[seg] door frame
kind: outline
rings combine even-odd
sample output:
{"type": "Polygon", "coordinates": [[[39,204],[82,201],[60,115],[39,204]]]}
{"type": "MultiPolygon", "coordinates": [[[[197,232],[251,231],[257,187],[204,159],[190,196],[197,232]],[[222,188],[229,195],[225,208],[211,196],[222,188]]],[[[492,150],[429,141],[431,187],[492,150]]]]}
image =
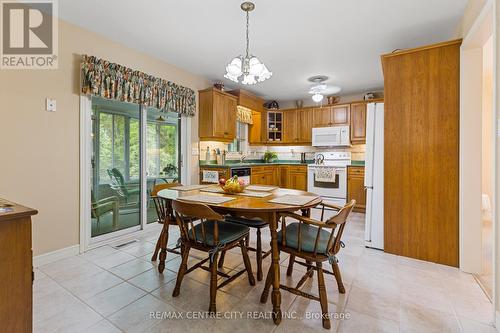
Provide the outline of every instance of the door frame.
{"type": "Polygon", "coordinates": [[[497,174],[496,168],[498,164],[496,160],[499,156],[500,145],[496,143],[498,132],[497,115],[496,72],[496,37],[495,0],[488,0],[463,39],[460,54],[460,142],[459,219],[460,269],[469,273],[480,273],[482,269],[482,216],[481,201],[482,189],[480,177],[470,177],[470,175],[481,175],[482,157],[482,117],[478,117],[478,109],[482,111],[483,45],[492,35],[493,43],[493,72],[492,131],[491,143],[492,165],[491,183],[492,187],[492,213],[493,229],[492,270],[493,278],[492,305],[492,322],[499,325],[498,315],[496,311],[498,300],[496,296],[497,291],[497,272],[496,257],[499,240],[497,236],[497,216],[496,209],[499,199],[497,194],[499,189],[496,183],[500,178],[497,174]]]}
{"type": "MultiPolygon", "coordinates": [[[[92,121],[91,117],[92,111],[92,103],[90,95],[80,95],[80,169],[79,190],[80,194],[79,207],[79,252],[82,253],[91,249],[127,238],[133,237],[152,230],[156,227],[156,223],[147,223],[147,190],[146,171],[142,166],[146,165],[146,144],[147,112],[141,111],[141,129],[140,133],[141,147],[141,159],[140,163],[141,175],[140,179],[141,193],[141,208],[140,225],[131,227],[106,234],[91,239],[91,226],[88,222],[91,218],[90,214],[91,208],[91,176],[92,170],[90,162],[92,151],[92,121]]],[[[190,138],[191,123],[189,118],[181,117],[181,122],[178,129],[179,133],[179,145],[181,165],[180,172],[181,181],[185,184],[189,182],[189,161],[187,153],[188,143],[187,138],[190,138]]]]}

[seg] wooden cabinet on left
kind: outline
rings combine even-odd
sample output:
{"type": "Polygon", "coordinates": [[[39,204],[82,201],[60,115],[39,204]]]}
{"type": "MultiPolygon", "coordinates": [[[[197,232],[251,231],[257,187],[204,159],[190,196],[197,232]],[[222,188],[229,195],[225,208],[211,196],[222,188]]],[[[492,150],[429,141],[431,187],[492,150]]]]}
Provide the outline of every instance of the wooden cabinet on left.
{"type": "Polygon", "coordinates": [[[0,281],[2,282],[0,288],[0,321],[3,332],[32,332],[32,286],[33,280],[31,220],[31,216],[37,214],[36,210],[0,199],[0,207],[7,205],[11,205],[8,212],[0,212],[0,281]]]}
{"type": "Polygon", "coordinates": [[[200,140],[212,140],[230,142],[235,138],[236,132],[236,123],[237,97],[228,93],[212,88],[203,90],[199,91],[199,134],[200,140]]]}

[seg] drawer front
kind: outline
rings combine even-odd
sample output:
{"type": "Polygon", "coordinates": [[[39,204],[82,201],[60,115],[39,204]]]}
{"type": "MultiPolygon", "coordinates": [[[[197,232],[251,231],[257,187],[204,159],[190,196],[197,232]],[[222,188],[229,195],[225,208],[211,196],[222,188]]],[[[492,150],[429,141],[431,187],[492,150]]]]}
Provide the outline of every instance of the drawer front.
{"type": "Polygon", "coordinates": [[[295,172],[302,172],[307,173],[307,166],[289,166],[289,170],[295,172]]]}
{"type": "Polygon", "coordinates": [[[364,167],[349,167],[348,170],[348,176],[364,176],[364,167]]]}

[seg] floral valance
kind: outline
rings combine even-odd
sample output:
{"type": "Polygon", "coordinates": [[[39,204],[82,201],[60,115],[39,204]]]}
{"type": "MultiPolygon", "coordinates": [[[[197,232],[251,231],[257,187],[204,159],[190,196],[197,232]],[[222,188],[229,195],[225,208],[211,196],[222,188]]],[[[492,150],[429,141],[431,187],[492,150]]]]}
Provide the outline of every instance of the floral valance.
{"type": "Polygon", "coordinates": [[[195,96],[195,92],[191,89],[181,86],[169,81],[159,78],[101,59],[91,56],[84,55],[82,63],[82,93],[96,95],[105,98],[134,103],[156,108],[165,111],[170,111],[179,113],[185,116],[194,116],[196,108],[195,96]]]}
{"type": "Polygon", "coordinates": [[[244,123],[251,124],[253,124],[252,115],[252,111],[249,109],[242,106],[237,106],[237,121],[244,123]]]}

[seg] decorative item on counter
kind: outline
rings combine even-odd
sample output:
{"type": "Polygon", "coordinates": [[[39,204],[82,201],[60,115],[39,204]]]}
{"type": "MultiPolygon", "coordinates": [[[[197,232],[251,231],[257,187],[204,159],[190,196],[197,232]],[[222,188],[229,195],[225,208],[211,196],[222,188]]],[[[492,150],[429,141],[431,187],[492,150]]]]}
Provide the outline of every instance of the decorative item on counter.
{"type": "Polygon", "coordinates": [[[207,146],[205,159],[206,163],[209,163],[210,161],[210,150],[209,146],[207,146]]]}
{"type": "Polygon", "coordinates": [[[278,156],[276,152],[267,151],[264,153],[263,160],[267,163],[272,162],[274,160],[278,158],[278,156]]]}
{"type": "Polygon", "coordinates": [[[220,91],[224,91],[224,82],[220,81],[218,81],[214,83],[213,86],[217,89],[222,90],[220,91]]]}
{"type": "Polygon", "coordinates": [[[370,100],[375,98],[375,93],[371,92],[368,92],[364,94],[363,99],[366,100],[370,100]]]}
{"type": "Polygon", "coordinates": [[[224,165],[225,165],[226,161],[226,154],[227,154],[226,150],[224,150],[221,157],[221,164],[224,165]]]}
{"type": "Polygon", "coordinates": [[[301,154],[301,163],[306,163],[306,154],[307,153],[303,152],[301,154]]]}
{"type": "Polygon", "coordinates": [[[222,156],[219,148],[217,148],[216,151],[216,163],[218,164],[222,164],[222,156]]]}
{"type": "Polygon", "coordinates": [[[299,108],[299,109],[303,107],[303,100],[296,100],[295,103],[297,108],[299,108]]]}
{"type": "Polygon", "coordinates": [[[328,96],[327,99],[329,105],[331,105],[339,103],[340,99],[340,97],[339,96],[335,96],[331,95],[333,96],[328,96]]]}
{"type": "Polygon", "coordinates": [[[269,101],[264,104],[264,107],[269,110],[279,110],[279,105],[277,101],[273,100],[274,101],[269,101]]]}
{"type": "Polygon", "coordinates": [[[243,192],[246,186],[244,180],[242,179],[238,179],[238,176],[234,175],[236,176],[231,177],[230,179],[226,180],[222,178],[219,181],[219,183],[224,192],[229,193],[239,193],[243,192]]]}

